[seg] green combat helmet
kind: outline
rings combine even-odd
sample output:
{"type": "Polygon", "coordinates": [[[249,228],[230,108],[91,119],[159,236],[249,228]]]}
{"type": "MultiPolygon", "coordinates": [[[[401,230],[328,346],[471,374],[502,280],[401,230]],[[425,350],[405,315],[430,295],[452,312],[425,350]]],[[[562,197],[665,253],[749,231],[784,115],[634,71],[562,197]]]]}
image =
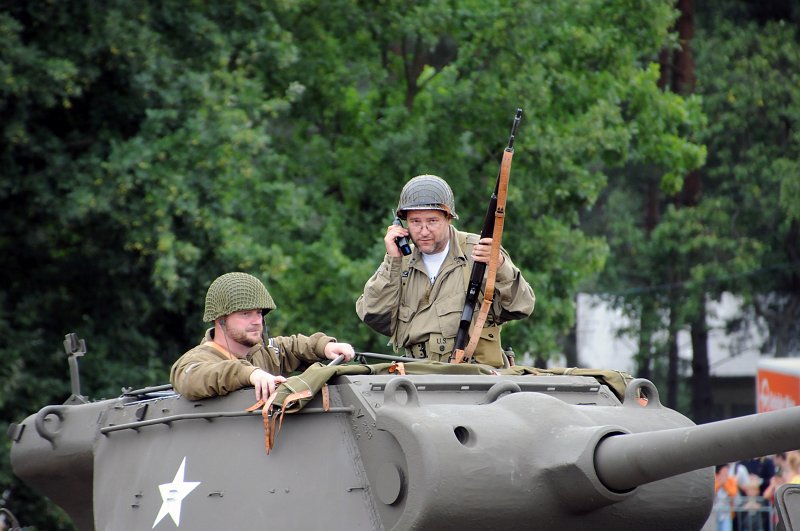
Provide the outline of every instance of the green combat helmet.
{"type": "Polygon", "coordinates": [[[450,187],[443,179],[434,175],[419,175],[408,181],[401,191],[400,198],[396,213],[401,219],[406,219],[406,210],[441,210],[454,219],[459,219],[455,211],[454,196],[450,187]]]}
{"type": "Polygon", "coordinates": [[[262,309],[265,313],[276,308],[275,303],[262,282],[252,275],[241,272],[231,272],[220,276],[212,282],[208,289],[206,297],[203,321],[210,322],[222,316],[228,315],[237,311],[258,309],[262,309]]]}

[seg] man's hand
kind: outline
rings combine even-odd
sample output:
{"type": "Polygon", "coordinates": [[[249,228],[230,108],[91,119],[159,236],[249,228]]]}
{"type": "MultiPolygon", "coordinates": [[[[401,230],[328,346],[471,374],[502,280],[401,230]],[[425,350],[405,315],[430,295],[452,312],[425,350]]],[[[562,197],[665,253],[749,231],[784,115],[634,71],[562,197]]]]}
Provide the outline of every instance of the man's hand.
{"type": "Polygon", "coordinates": [[[277,376],[271,374],[261,369],[257,369],[250,374],[250,383],[255,386],[256,401],[263,399],[266,400],[275,390],[278,384],[288,381],[285,377],[279,375],[277,376]]]}
{"type": "Polygon", "coordinates": [[[326,358],[332,360],[340,355],[344,355],[344,362],[348,362],[353,359],[355,353],[353,348],[349,343],[329,342],[324,346],[324,353],[326,358]]]}
{"type": "Polygon", "coordinates": [[[384,239],[386,250],[388,255],[394,257],[401,257],[403,256],[396,242],[396,238],[409,236],[409,230],[399,225],[391,225],[387,228],[387,232],[384,239]]]}
{"type": "MultiPolygon", "coordinates": [[[[493,239],[489,237],[485,238],[481,238],[477,244],[473,247],[472,256],[474,261],[488,264],[490,262],[491,254],[491,248],[493,239]]],[[[499,258],[498,267],[502,266],[504,262],[504,257],[501,251],[499,258]]]]}

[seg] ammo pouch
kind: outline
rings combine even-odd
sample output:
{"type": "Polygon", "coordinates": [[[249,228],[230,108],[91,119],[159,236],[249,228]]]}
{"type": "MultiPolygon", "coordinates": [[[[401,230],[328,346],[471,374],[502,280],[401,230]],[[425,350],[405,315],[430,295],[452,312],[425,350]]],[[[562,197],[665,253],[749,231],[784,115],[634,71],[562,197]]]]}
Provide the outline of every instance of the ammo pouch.
{"type": "Polygon", "coordinates": [[[405,349],[408,356],[419,359],[427,359],[439,362],[448,363],[454,347],[454,337],[446,338],[439,334],[431,333],[427,342],[414,345],[405,349]]]}
{"type": "Polygon", "coordinates": [[[483,326],[480,338],[473,354],[473,359],[478,363],[485,364],[497,368],[505,367],[503,358],[504,353],[501,347],[500,338],[501,325],[483,326]]]}

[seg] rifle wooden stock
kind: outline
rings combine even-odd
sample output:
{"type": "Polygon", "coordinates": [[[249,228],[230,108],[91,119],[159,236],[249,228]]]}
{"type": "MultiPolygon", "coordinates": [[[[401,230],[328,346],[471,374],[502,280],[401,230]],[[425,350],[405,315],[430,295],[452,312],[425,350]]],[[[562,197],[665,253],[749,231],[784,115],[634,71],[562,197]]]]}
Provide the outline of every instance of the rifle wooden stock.
{"type": "Polygon", "coordinates": [[[474,325],[472,321],[475,306],[480,290],[487,264],[480,262],[474,262],[469,281],[463,309],[455,341],[451,363],[460,363],[468,360],[472,357],[493,300],[496,273],[499,266],[509,176],[514,150],[513,144],[522,114],[522,109],[517,109],[508,145],[504,151],[494,191],[490,199],[480,236],[482,238],[492,236],[492,244],[488,271],[482,304],[474,325]],[[473,327],[470,333],[470,323],[473,327]]]}

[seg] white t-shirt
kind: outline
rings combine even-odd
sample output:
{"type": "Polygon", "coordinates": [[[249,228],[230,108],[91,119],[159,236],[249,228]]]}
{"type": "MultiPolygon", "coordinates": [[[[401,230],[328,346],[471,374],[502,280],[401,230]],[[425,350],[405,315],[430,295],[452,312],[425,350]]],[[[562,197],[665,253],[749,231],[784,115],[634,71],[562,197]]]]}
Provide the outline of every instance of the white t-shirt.
{"type": "Polygon", "coordinates": [[[422,257],[431,283],[433,284],[449,251],[449,240],[444,250],[438,253],[430,254],[422,253],[422,257]]]}

